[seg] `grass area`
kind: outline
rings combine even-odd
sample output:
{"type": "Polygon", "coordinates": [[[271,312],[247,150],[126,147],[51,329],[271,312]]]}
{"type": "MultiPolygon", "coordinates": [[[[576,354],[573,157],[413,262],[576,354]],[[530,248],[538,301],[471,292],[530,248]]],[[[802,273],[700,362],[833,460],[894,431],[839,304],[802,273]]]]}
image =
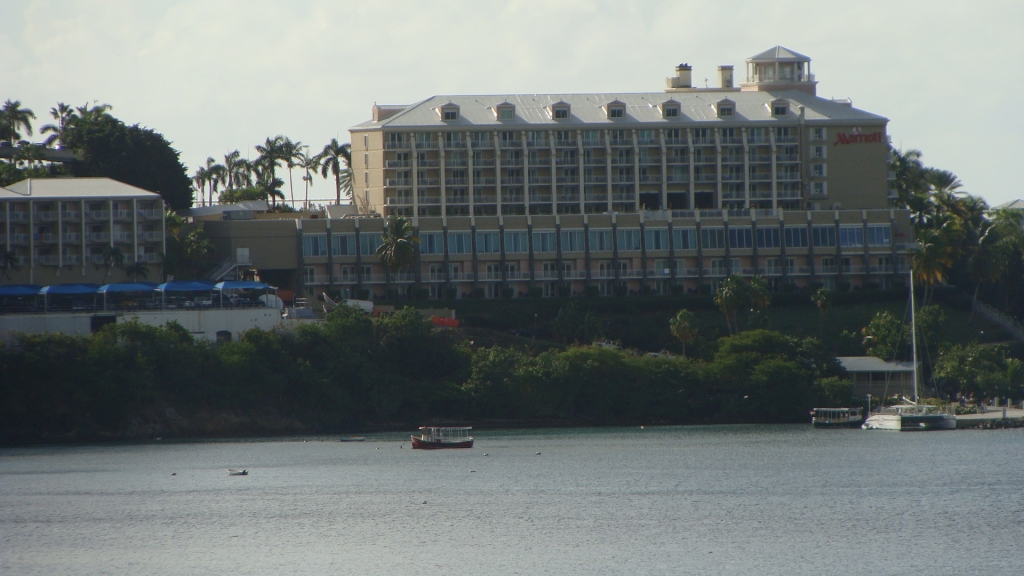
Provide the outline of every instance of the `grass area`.
{"type": "MultiPolygon", "coordinates": [[[[520,299],[504,300],[469,299],[445,301],[409,302],[420,307],[451,307],[468,328],[505,333],[510,330],[537,330],[539,339],[550,339],[550,323],[561,309],[575,302],[581,310],[592,312],[602,323],[606,337],[642,351],[679,350],[679,343],[669,333],[668,320],[682,307],[695,313],[702,339],[713,340],[728,333],[724,316],[715,306],[710,296],[654,297],[635,296],[624,298],[520,299]]],[[[886,310],[900,318],[908,317],[905,292],[889,292],[836,294],[836,301],[823,320],[806,293],[773,295],[773,304],[758,318],[740,314],[741,328],[757,326],[799,337],[818,337],[839,355],[863,355],[861,331],[878,311],[886,310]]],[[[1007,341],[1005,332],[977,317],[969,324],[969,311],[961,299],[951,296],[937,301],[947,314],[943,340],[951,343],[1007,341]]],[[[500,345],[523,345],[531,339],[511,338],[501,340],[500,345]]],[[[700,342],[694,344],[694,352],[699,352],[700,342]]]]}

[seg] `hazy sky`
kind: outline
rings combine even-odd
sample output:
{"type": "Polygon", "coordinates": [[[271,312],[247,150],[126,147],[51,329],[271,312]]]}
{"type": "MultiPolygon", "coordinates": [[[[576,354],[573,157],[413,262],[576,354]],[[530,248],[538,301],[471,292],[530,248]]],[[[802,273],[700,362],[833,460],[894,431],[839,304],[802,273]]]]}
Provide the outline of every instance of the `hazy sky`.
{"type": "MultiPolygon", "coordinates": [[[[1013,107],[1013,94],[1024,94],[1024,74],[1012,71],[1024,64],[1024,2],[993,0],[715,1],[432,1],[137,1],[0,1],[0,99],[17,99],[37,113],[37,128],[50,120],[47,111],[59,101],[77,105],[94,101],[112,104],[117,118],[153,128],[173,142],[192,172],[208,155],[220,159],[234,148],[253,156],[252,147],[269,136],[283,134],[319,150],[332,136],[349,142],[348,127],[368,119],[373,103],[411,103],[435,94],[659,91],[677,63],[690,62],[696,85],[706,77],[714,86],[717,64],[733,64],[741,78],[744,58],[779,44],[811,57],[820,97],[851,97],[854,106],[890,118],[889,133],[898,147],[922,149],[926,163],[958,173],[967,189],[994,204],[1024,196],[1018,171],[1024,164],[1024,115],[1013,107]]],[[[317,197],[331,196],[331,185],[318,179],[312,193],[317,197]]]]}

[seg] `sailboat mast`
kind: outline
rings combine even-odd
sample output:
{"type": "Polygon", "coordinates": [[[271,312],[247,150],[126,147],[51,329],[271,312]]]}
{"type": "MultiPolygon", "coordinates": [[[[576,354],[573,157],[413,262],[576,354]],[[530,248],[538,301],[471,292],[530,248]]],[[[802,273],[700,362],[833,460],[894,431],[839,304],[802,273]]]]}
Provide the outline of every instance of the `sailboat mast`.
{"type": "Polygon", "coordinates": [[[910,292],[911,318],[911,359],[913,370],[913,400],[915,404],[918,402],[918,379],[916,343],[915,305],[913,281],[913,269],[911,266],[909,282],[910,292]]]}

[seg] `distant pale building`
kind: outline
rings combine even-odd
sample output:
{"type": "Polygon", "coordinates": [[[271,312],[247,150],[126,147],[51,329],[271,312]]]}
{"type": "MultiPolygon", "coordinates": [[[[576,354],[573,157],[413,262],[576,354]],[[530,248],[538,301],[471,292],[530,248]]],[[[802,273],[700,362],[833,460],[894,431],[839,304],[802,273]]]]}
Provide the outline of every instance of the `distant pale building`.
{"type": "Polygon", "coordinates": [[[158,280],[166,251],[164,205],[162,198],[157,194],[107,178],[49,178],[25,180],[0,189],[0,247],[13,259],[13,265],[5,268],[7,278],[0,278],[0,284],[21,283],[42,284],[111,282],[124,280],[124,274],[107,270],[104,254],[116,247],[129,265],[138,262],[147,265],[149,279],[158,280]]]}

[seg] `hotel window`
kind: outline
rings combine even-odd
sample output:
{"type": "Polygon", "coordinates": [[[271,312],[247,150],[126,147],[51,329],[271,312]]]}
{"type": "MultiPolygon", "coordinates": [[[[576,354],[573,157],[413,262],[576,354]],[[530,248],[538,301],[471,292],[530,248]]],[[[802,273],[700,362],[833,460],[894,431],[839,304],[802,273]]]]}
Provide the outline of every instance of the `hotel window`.
{"type": "Polygon", "coordinates": [[[835,227],[830,225],[831,226],[814,226],[812,229],[812,235],[813,245],[816,247],[836,247],[836,231],[835,227]]]}
{"type": "Polygon", "coordinates": [[[554,231],[534,231],[532,234],[534,253],[552,253],[557,252],[556,235],[554,231]]]}
{"type": "Polygon", "coordinates": [[[601,251],[607,251],[609,252],[613,250],[612,239],[612,234],[611,230],[590,230],[589,233],[590,252],[601,251]]]}
{"type": "Polygon", "coordinates": [[[788,105],[784,104],[776,104],[772,106],[773,116],[786,116],[788,113],[788,105]]]}
{"type": "Polygon", "coordinates": [[[817,159],[826,159],[826,146],[818,146],[813,146],[811,150],[812,150],[812,158],[817,159]]]}
{"type": "Polygon", "coordinates": [[[528,253],[529,249],[527,233],[524,231],[507,231],[504,233],[505,245],[505,253],[528,253]]]}
{"type": "Polygon", "coordinates": [[[729,244],[730,248],[752,248],[752,230],[748,227],[740,227],[738,228],[729,228],[729,244]]]}
{"type": "Polygon", "coordinates": [[[624,118],[624,108],[620,107],[610,107],[608,110],[608,118],[624,118]]]}
{"type": "Polygon", "coordinates": [[[650,251],[666,251],[670,248],[668,243],[669,239],[668,230],[666,229],[654,228],[656,229],[646,228],[644,237],[645,243],[645,248],[650,251]]]}
{"type": "Polygon", "coordinates": [[[811,168],[811,172],[812,176],[817,177],[825,177],[827,172],[826,164],[819,163],[817,164],[812,164],[811,168]]]}
{"type": "Polygon", "coordinates": [[[561,234],[562,252],[583,252],[585,251],[583,230],[562,230],[561,234]]]}
{"type": "Polygon", "coordinates": [[[639,229],[617,229],[616,234],[617,246],[619,251],[641,251],[641,241],[639,229]]]}
{"type": "Polygon", "coordinates": [[[305,284],[312,284],[316,282],[315,267],[310,266],[306,266],[303,270],[303,280],[305,284]]]}
{"type": "Polygon", "coordinates": [[[757,248],[776,248],[780,247],[780,232],[778,228],[758,228],[756,236],[757,244],[757,248]]]}
{"type": "Polygon", "coordinates": [[[696,236],[694,228],[674,228],[672,231],[672,243],[675,250],[696,250],[696,236]]]}
{"type": "Polygon", "coordinates": [[[332,236],[332,251],[334,255],[345,256],[352,256],[356,255],[355,238],[354,234],[341,234],[332,236]]]}
{"type": "Polygon", "coordinates": [[[673,118],[678,117],[680,112],[679,107],[674,105],[668,106],[663,106],[663,118],[673,118]]]}
{"type": "Polygon", "coordinates": [[[725,236],[723,228],[701,228],[701,247],[704,249],[725,249],[725,236]]]}
{"type": "Polygon", "coordinates": [[[884,225],[868,225],[868,246],[891,246],[891,229],[890,225],[886,224],[884,225]]]}
{"type": "Polygon", "coordinates": [[[784,233],[785,237],[785,246],[788,248],[803,248],[808,247],[808,233],[807,228],[802,226],[794,227],[787,226],[784,233]]]}
{"type": "Polygon", "coordinates": [[[826,129],[822,127],[820,128],[811,128],[811,139],[817,141],[824,141],[826,138],[826,129]]]}
{"type": "Polygon", "coordinates": [[[459,112],[458,108],[443,108],[442,111],[442,119],[446,121],[459,120],[459,112]]]}
{"type": "Polygon", "coordinates": [[[472,253],[472,246],[470,232],[448,232],[448,250],[450,254],[467,254],[472,253]]]}
{"type": "Polygon", "coordinates": [[[827,195],[827,187],[826,182],[812,182],[812,194],[824,196],[827,195]]]}
{"type": "Polygon", "coordinates": [[[303,235],[303,257],[312,257],[327,256],[327,251],[326,234],[311,234],[307,235],[303,235]]]}
{"type": "Polygon", "coordinates": [[[369,146],[368,143],[368,135],[364,135],[364,148],[367,148],[367,150],[369,146]]]}
{"type": "Polygon", "coordinates": [[[365,256],[374,255],[377,249],[382,243],[382,234],[378,233],[365,233],[360,235],[360,254],[365,256]]]}
{"type": "Polygon", "coordinates": [[[500,107],[497,111],[497,116],[498,120],[511,120],[515,119],[515,107],[500,107]]]}
{"type": "Polygon", "coordinates": [[[554,107],[552,109],[552,115],[554,119],[568,119],[570,115],[570,110],[569,106],[565,105],[554,107]]]}
{"type": "Polygon", "coordinates": [[[419,249],[422,254],[443,254],[443,245],[442,234],[437,232],[431,233],[421,233],[419,237],[420,238],[419,249]]]}
{"type": "Polygon", "coordinates": [[[476,235],[477,249],[477,253],[500,253],[499,236],[497,232],[477,232],[476,235]]]}
{"type": "Polygon", "coordinates": [[[864,245],[863,238],[863,227],[859,225],[853,226],[841,226],[839,232],[839,243],[841,247],[861,247],[864,245]]]}
{"type": "Polygon", "coordinates": [[[472,146],[475,148],[483,148],[490,147],[490,132],[472,132],[472,146]]]}
{"type": "Polygon", "coordinates": [[[583,142],[584,146],[593,146],[601,144],[601,136],[600,131],[596,130],[585,130],[582,134],[583,138],[583,142]]]}
{"type": "Polygon", "coordinates": [[[729,117],[733,116],[734,112],[733,106],[729,105],[718,106],[718,117],[729,117]]]}

